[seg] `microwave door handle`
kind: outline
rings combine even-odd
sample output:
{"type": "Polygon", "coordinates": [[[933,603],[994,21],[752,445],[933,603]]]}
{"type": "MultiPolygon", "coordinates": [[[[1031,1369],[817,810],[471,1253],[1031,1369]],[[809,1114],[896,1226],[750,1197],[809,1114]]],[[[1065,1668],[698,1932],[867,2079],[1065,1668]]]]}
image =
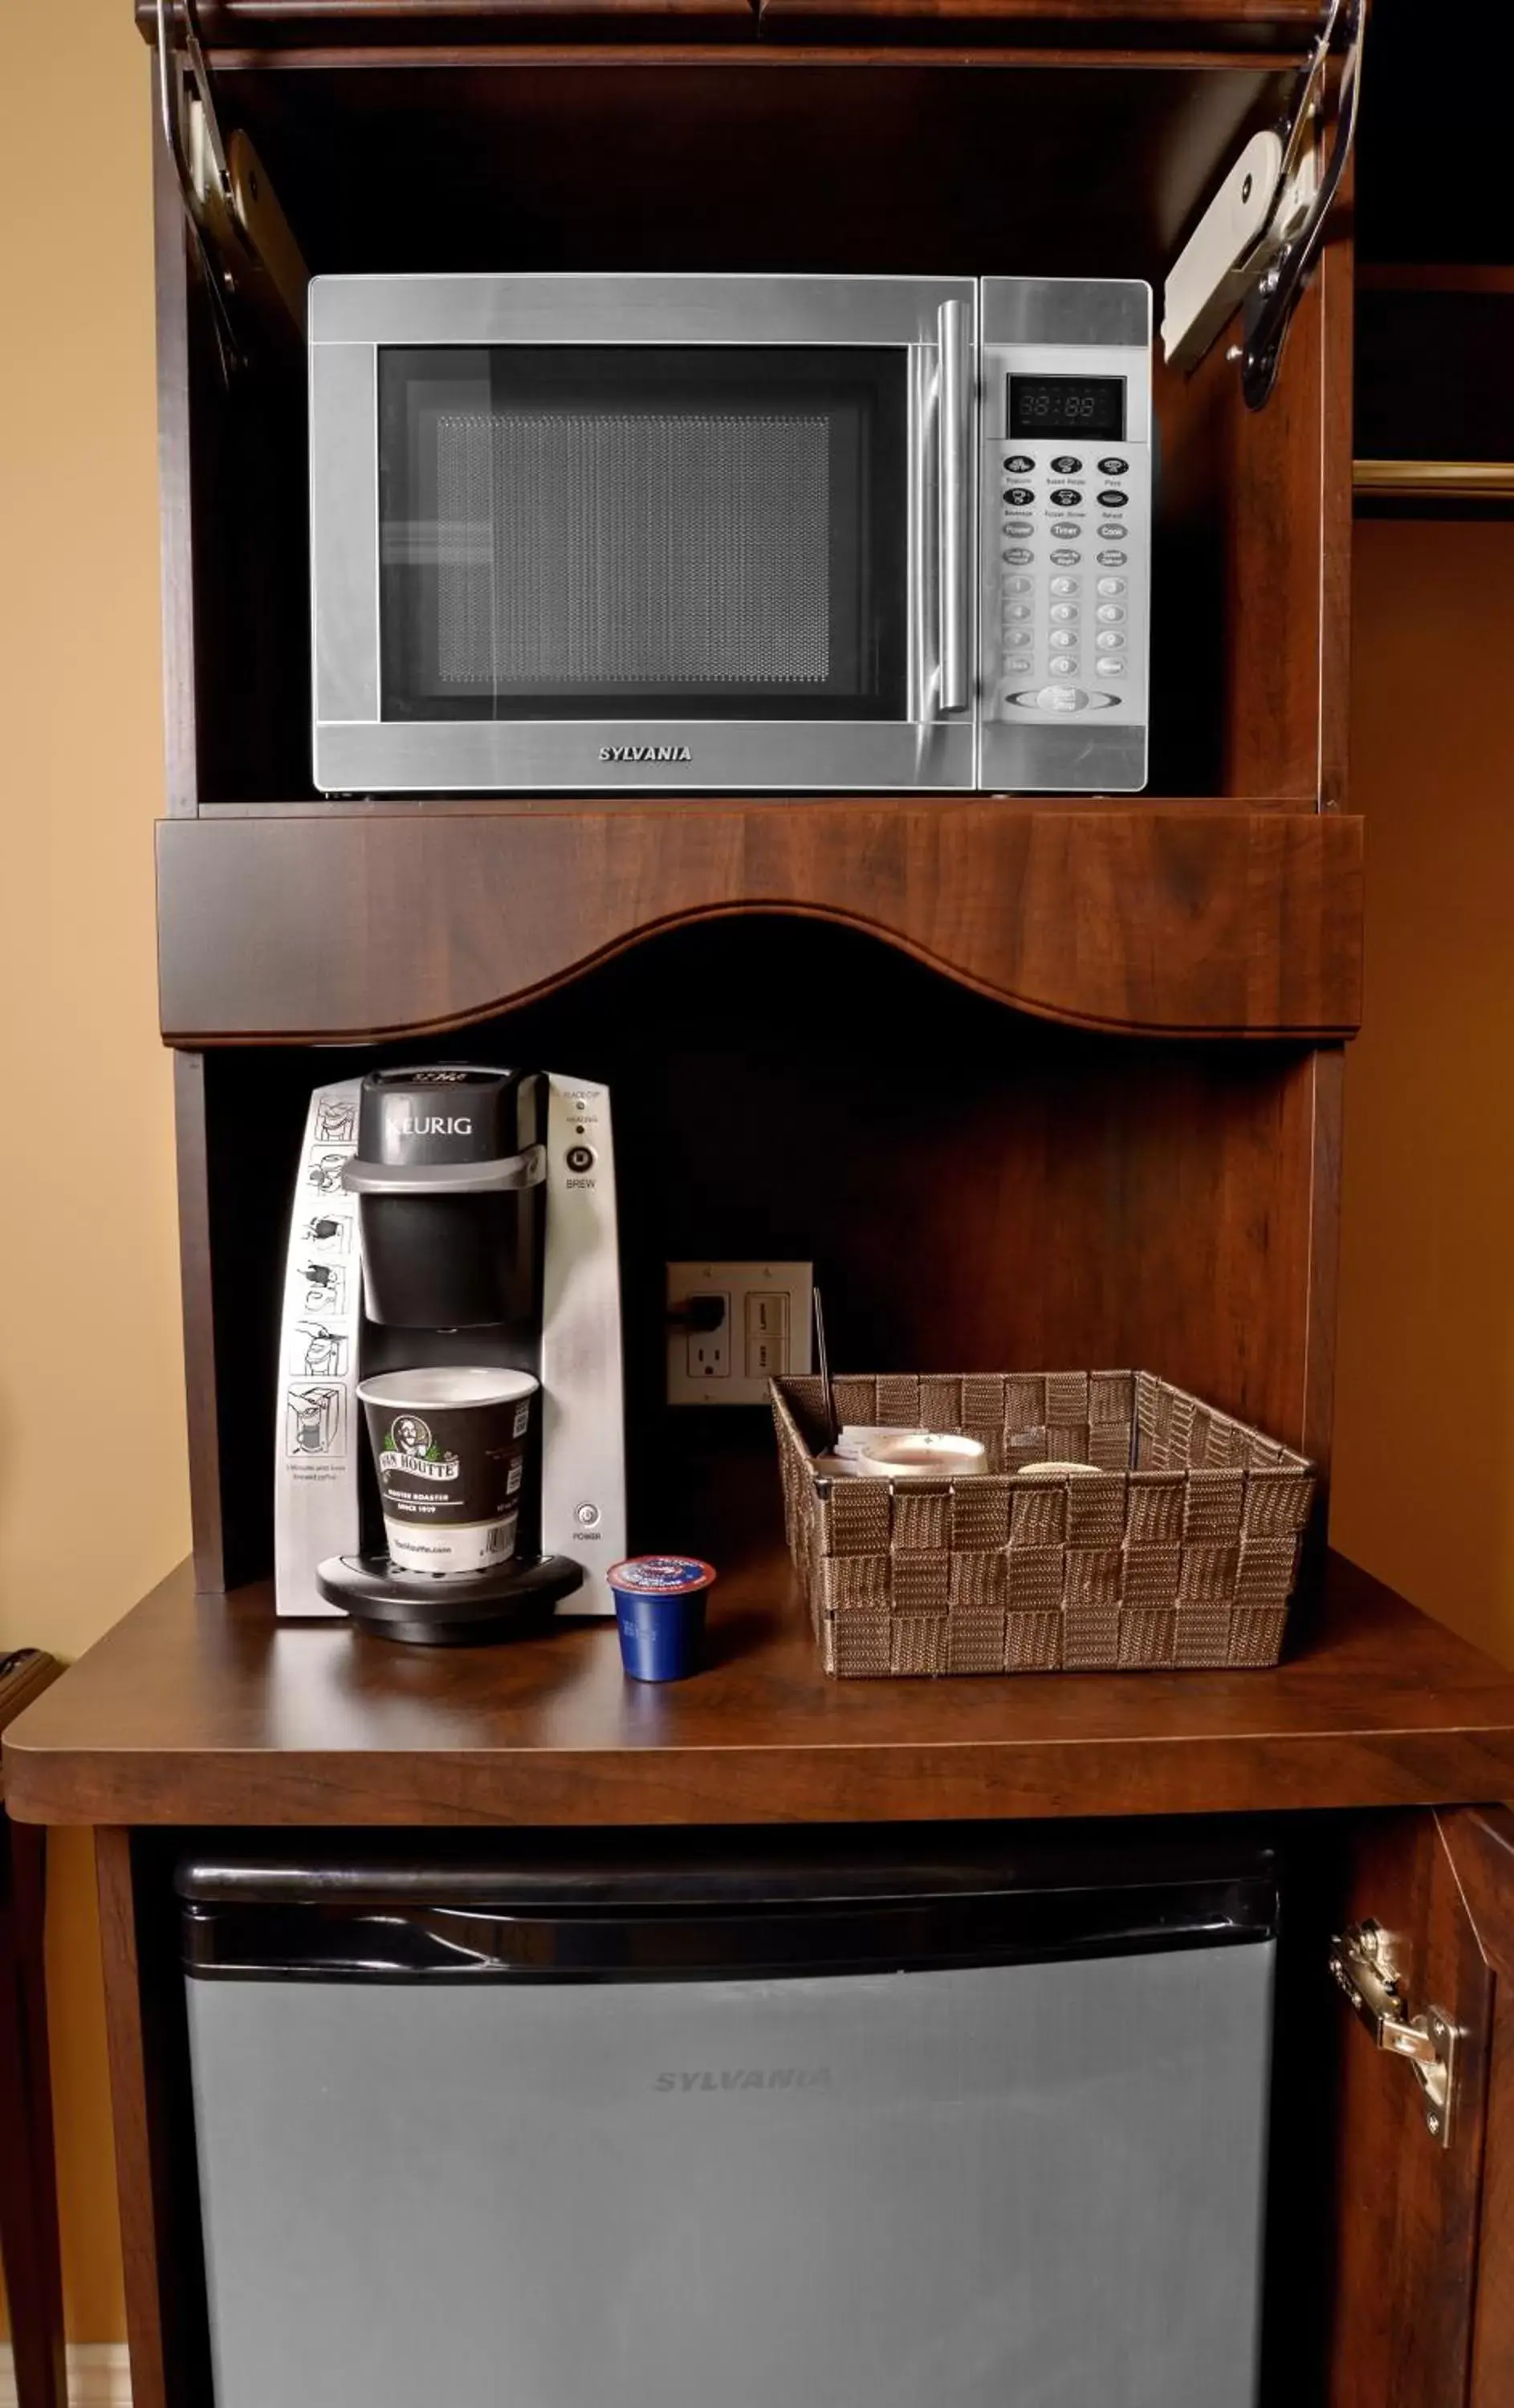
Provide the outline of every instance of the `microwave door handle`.
{"type": "Polygon", "coordinates": [[[967,523],[970,377],[968,308],[964,301],[949,300],[940,306],[937,418],[938,560],[938,708],[943,711],[965,710],[969,702],[970,565],[967,523]]]}

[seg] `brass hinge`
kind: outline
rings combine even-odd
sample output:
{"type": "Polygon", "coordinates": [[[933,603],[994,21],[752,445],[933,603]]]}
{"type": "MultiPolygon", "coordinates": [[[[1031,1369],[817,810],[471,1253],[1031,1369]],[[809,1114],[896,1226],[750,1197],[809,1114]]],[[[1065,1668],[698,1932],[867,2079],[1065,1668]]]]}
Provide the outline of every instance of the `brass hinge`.
{"type": "Polygon", "coordinates": [[[1427,2128],[1442,2148],[1449,2146],[1455,2081],[1458,2036],[1456,2027],[1440,2008],[1434,2006],[1411,2014],[1401,1978],[1393,1964],[1388,1934],[1371,1918],[1350,1927],[1331,1943],[1331,1971],[1378,2049],[1407,2061],[1421,2092],[1420,2105],[1427,2128]]]}

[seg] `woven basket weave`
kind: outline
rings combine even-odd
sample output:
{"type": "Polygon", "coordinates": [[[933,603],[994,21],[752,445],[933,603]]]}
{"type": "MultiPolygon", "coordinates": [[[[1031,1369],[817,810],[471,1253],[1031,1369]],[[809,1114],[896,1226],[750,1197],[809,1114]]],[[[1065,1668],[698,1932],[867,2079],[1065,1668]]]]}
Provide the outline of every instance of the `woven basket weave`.
{"type": "Polygon", "coordinates": [[[1277,1663],[1316,1479],[1308,1461],[1145,1370],[1086,1373],[837,1378],[833,1396],[843,1424],[963,1432],[986,1442],[989,1471],[956,1482],[816,1475],[812,1457],[826,1442],[822,1383],[813,1377],[772,1382],[788,1546],[803,1583],[826,1672],[843,1677],[1183,1667],[1265,1667],[1277,1663]],[[1089,1463],[1097,1472],[1023,1482],[1025,1466],[1047,1461],[1089,1463]]]}

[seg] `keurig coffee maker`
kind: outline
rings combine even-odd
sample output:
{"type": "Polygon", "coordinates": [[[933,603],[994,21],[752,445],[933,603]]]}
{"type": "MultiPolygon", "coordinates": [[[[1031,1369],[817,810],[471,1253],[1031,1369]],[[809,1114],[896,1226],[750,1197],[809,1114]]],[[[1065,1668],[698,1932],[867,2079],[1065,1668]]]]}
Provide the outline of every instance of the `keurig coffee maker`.
{"type": "MultiPolygon", "coordinates": [[[[603,1570],[626,1552],[619,1275],[610,1098],[606,1088],[555,1073],[449,1064],[382,1071],[317,1088],[310,1098],[289,1238],[280,1357],[275,1522],[277,1609],[281,1616],[347,1614],[385,1635],[434,1643],[500,1637],[543,1612],[613,1613],[603,1570]],[[540,1384],[521,1461],[511,1464],[511,1554],[483,1569],[435,1572],[390,1560],[359,1389],[381,1375],[426,1370],[440,1395],[449,1369],[529,1373],[540,1384]]],[[[430,1446],[415,1458],[435,1477],[441,1511],[453,1455],[430,1446]]]]}

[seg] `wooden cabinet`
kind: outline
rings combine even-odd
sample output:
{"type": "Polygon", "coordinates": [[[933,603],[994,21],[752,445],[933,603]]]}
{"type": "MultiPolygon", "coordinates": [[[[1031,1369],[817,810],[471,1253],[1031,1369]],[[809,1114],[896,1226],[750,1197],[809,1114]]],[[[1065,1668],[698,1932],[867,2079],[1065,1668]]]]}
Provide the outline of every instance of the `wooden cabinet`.
{"type": "MultiPolygon", "coordinates": [[[[159,851],[163,1024],[176,1064],[195,1556],[22,1720],[7,1751],[16,1813],[97,1828],[137,2408],[201,2408],[210,2395],[170,1867],[188,1836],[209,1828],[931,1822],[1025,1817],[1243,1816],[1276,1836],[1289,1866],[1269,2257],[1266,2408],[1501,2408],[1514,2346],[1508,2213],[1514,1946],[1501,1902],[1514,1770],[1514,1681],[1325,1550],[1322,1511],[1294,1647],[1278,1671],[825,1684],[780,1545],[767,1440],[715,1443],[663,1406],[662,1264],[685,1256],[800,1256],[821,1268],[839,1367],[960,1369],[1145,1362],[1329,1464],[1343,1051],[1362,1017],[1363,828],[1345,807],[1353,274],[1348,216],[1333,224],[1265,410],[1248,412],[1223,340],[1190,378],[1160,368],[1152,790],[1127,802],[1042,796],[320,800],[310,783],[305,386],[299,346],[267,337],[228,384],[169,173],[157,194],[169,798],[159,851]],[[459,1048],[603,1076],[617,1098],[633,1538],[697,1541],[722,1567],[711,1670],[683,1691],[628,1693],[603,1630],[440,1655],[272,1621],[269,1594],[275,1318],[289,1184],[308,1096],[339,1043],[367,1062],[411,1061],[451,1031],[459,1048]],[[1369,1915],[1391,1934],[1407,1996],[1455,2022],[1460,2061],[1449,2147],[1427,2131],[1408,2066],[1376,2053],[1329,1975],[1331,1937],[1369,1915]]],[[[534,267],[1162,276],[1243,137],[1279,116],[1322,21],[1309,0],[205,0],[200,12],[224,116],[250,134],[314,270],[534,267]]]]}

